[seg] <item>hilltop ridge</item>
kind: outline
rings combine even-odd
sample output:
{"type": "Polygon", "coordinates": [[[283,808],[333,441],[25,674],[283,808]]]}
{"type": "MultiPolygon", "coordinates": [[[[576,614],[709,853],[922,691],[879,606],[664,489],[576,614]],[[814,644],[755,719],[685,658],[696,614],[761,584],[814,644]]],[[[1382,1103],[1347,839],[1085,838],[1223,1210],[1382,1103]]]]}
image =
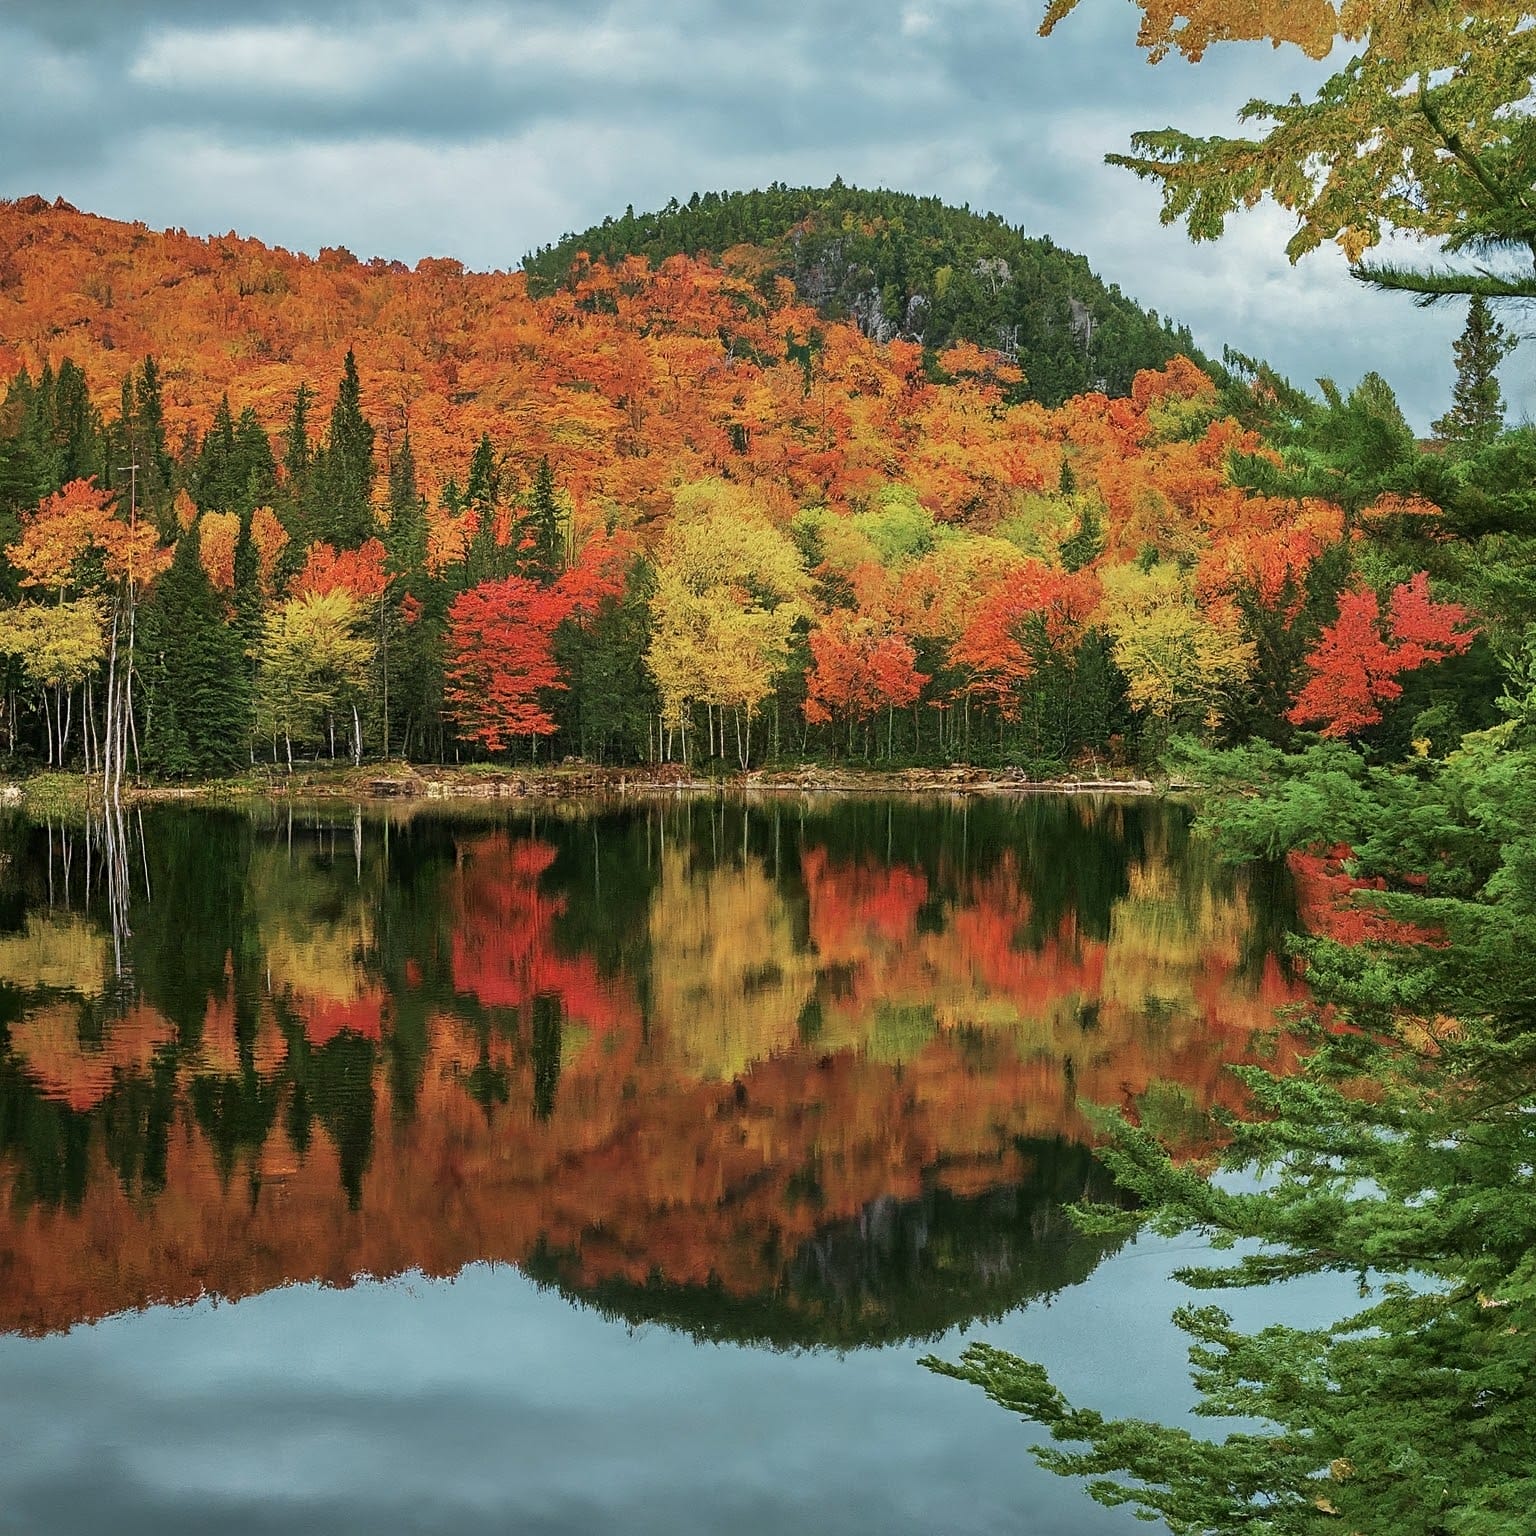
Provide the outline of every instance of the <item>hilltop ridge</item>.
{"type": "Polygon", "coordinates": [[[1161,318],[1098,277],[1085,257],[992,215],[946,204],[936,197],[848,186],[839,179],[826,187],[791,187],[778,182],[763,190],[699,193],[650,213],[626,212],[529,254],[522,266],[538,288],[569,282],[581,269],[581,255],[611,264],[636,255],[655,265],[671,256],[708,257],[767,284],[779,277],[792,281],[797,297],[829,321],[849,321],[875,342],[914,341],[932,354],[961,341],[998,351],[1025,372],[1015,396],[1055,406],[1078,392],[1129,393],[1135,373],[1184,354],[1215,378],[1223,371],[1196,348],[1188,330],[1161,318]]]}

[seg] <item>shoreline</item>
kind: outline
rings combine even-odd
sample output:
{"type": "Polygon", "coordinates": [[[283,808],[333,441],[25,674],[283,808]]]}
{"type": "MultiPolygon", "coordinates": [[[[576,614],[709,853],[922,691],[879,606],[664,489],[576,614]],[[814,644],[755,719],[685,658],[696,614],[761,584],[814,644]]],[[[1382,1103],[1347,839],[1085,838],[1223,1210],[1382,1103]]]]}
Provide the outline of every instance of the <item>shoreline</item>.
{"type": "MultiPolygon", "coordinates": [[[[359,767],[306,765],[291,774],[279,771],[188,783],[123,784],[124,805],[334,799],[387,803],[476,801],[518,799],[551,801],[708,794],[955,795],[1103,794],[1141,796],[1181,792],[1195,786],[1137,775],[1032,777],[1022,770],[969,767],[890,769],[854,769],[812,764],[703,776],[678,765],[611,767],[579,763],[525,768],[384,763],[359,767]]],[[[93,782],[78,774],[45,774],[0,784],[0,802],[36,813],[60,812],[101,803],[93,782]]]]}

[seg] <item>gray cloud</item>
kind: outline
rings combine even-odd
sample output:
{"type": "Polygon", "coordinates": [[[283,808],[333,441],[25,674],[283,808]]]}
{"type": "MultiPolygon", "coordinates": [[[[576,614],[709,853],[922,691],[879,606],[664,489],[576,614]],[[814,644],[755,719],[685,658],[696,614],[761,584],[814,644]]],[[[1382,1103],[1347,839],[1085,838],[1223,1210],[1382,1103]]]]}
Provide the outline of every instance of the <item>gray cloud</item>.
{"type": "MultiPolygon", "coordinates": [[[[1332,251],[1290,266],[1280,253],[1290,226],[1276,209],[1236,218],[1223,242],[1198,248],[1158,224],[1156,191],[1101,163],[1137,129],[1174,123],[1200,133],[1226,130],[1249,96],[1285,97],[1320,77],[1319,65],[1262,47],[1217,51],[1196,68],[1175,60],[1150,69],[1133,47],[1135,17],[1129,6],[1086,6],[1046,42],[1035,37],[1033,6],[1012,0],[511,0],[426,5],[417,0],[367,0],[321,8],[299,0],[150,0],[14,0],[0,7],[0,46],[11,88],[0,101],[0,196],[39,191],[109,215],[209,232],[235,228],[300,250],[341,243],[364,255],[454,254],[477,266],[511,266],[528,250],[631,204],[642,209],[704,189],[845,178],[971,202],[1082,251],[1108,281],[1191,327],[1208,351],[1229,343],[1267,357],[1303,383],[1324,372],[1350,384],[1372,366],[1388,375],[1421,428],[1446,405],[1456,315],[1425,316],[1397,300],[1361,293],[1332,251]]],[[[1508,376],[1527,379],[1518,356],[1508,376]]]]}

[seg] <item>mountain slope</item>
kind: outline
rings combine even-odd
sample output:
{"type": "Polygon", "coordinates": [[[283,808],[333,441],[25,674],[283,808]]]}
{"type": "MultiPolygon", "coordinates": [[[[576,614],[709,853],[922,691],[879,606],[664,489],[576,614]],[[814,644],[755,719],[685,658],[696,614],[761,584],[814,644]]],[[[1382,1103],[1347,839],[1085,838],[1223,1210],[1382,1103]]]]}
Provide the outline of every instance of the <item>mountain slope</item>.
{"type": "Polygon", "coordinates": [[[839,181],[826,188],[792,188],[776,183],[765,191],[707,193],[647,214],[626,213],[527,256],[523,265],[536,289],[568,283],[581,269],[580,254],[612,264],[634,255],[656,264],[673,255],[713,256],[729,267],[753,273],[766,288],[776,278],[789,278],[799,298],[828,320],[850,320],[877,343],[899,338],[920,343],[931,354],[962,340],[1003,352],[1025,371],[1017,397],[1054,405],[1084,390],[1127,395],[1135,373],[1183,354],[1218,376],[1221,371],[1195,349],[1187,329],[1173,327],[1099,279],[1083,257],[1005,223],[1000,217],[945,205],[937,198],[849,187],[839,181]]]}
{"type": "MultiPolygon", "coordinates": [[[[561,284],[519,272],[473,273],[451,258],[425,258],[413,268],[332,248],[310,258],[231,233],[206,239],[109,220],[32,198],[0,203],[0,378],[14,378],[0,422],[0,513],[20,514],[67,479],[90,474],[120,490],[126,440],[110,423],[131,417],[122,392],[147,356],[156,359],[165,447],[162,500],[179,477],[206,510],[229,510],[251,498],[214,492],[262,470],[258,497],[284,510],[263,451],[233,475],[199,473],[223,399],[255,448],[263,434],[283,459],[301,393],[316,404],[311,436],[340,384],[346,352],[354,351],[363,409],[376,430],[376,504],[408,428],[420,485],[434,502],[434,546],[445,559],[456,545],[462,501],[477,443],[489,437],[502,501],[526,494],[546,458],[576,511],[598,521],[646,522],[669,514],[677,486],[716,477],[747,485],[780,523],[808,505],[857,510],[899,485],[939,520],[990,530],[1060,483],[1067,422],[1046,421],[1037,405],[1018,398],[1020,372],[993,348],[874,339],[883,329],[823,319],[752,252],[734,252],[732,266],[682,255],[653,268],[638,259],[584,264],[561,284]]],[[[932,261],[950,249],[927,234],[920,250],[887,228],[873,238],[882,253],[932,261]]],[[[802,234],[807,272],[828,271],[831,246],[802,234]]],[[[970,278],[934,267],[934,289],[974,291],[970,278]]],[[[972,232],[993,231],[1010,251],[1008,231],[966,215],[972,232]]],[[[969,247],[954,260],[1008,262],[969,247]]],[[[999,301],[1024,281],[1010,270],[999,301]]],[[[857,255],[863,235],[836,246],[857,255]]]]}

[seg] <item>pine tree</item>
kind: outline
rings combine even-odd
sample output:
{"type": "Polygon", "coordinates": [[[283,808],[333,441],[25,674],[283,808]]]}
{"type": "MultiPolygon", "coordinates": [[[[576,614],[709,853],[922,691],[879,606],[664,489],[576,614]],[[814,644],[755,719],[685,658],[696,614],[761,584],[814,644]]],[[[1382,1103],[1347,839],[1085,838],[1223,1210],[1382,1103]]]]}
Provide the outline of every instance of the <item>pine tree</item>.
{"type": "Polygon", "coordinates": [[[1456,447],[1476,450],[1492,441],[1503,427],[1504,404],[1495,369],[1518,343],[1493,317],[1486,299],[1478,294],[1470,300],[1465,328],[1452,347],[1457,366],[1451,411],[1431,424],[1437,436],[1456,447]]]}

